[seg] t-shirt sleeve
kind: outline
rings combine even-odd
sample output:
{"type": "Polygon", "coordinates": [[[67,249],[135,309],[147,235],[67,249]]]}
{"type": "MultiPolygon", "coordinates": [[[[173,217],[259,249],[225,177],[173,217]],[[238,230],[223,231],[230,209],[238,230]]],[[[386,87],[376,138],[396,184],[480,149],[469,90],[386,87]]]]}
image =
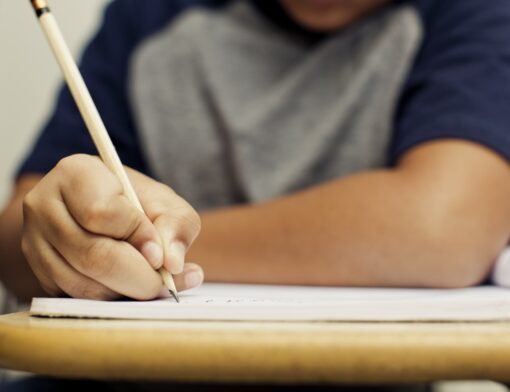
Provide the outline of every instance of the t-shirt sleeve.
{"type": "MultiPolygon", "coordinates": [[[[161,15],[165,13],[157,7],[157,1],[148,1],[143,3],[151,3],[149,7],[156,18],[149,15],[147,19],[154,23],[142,32],[140,1],[118,0],[110,4],[105,11],[103,23],[98,32],[85,49],[80,64],[80,70],[101,116],[123,163],[147,174],[148,170],[137,135],[128,98],[128,72],[130,55],[142,37],[164,22],[161,15]]],[[[53,112],[26,158],[18,170],[17,176],[30,173],[47,173],[64,157],[77,153],[98,154],[75,104],[67,87],[63,87],[60,92],[53,112]]]]}
{"type": "Polygon", "coordinates": [[[390,163],[394,164],[410,148],[427,141],[449,138],[469,140],[484,145],[510,160],[510,2],[506,0],[491,0],[490,4],[485,0],[433,0],[420,2],[427,5],[422,10],[425,22],[425,39],[403,92],[395,122],[395,136],[390,153],[390,163]]]}

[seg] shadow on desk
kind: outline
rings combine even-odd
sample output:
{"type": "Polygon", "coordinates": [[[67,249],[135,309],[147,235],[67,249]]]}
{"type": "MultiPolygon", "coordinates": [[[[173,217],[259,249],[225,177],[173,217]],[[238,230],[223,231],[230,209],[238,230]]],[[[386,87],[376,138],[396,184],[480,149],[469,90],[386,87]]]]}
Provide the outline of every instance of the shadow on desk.
{"type": "Polygon", "coordinates": [[[423,384],[417,385],[383,386],[297,386],[251,385],[224,385],[220,384],[214,385],[199,384],[167,383],[113,383],[84,380],[58,380],[46,378],[38,378],[34,378],[18,381],[0,388],[1,392],[44,392],[48,391],[57,392],[61,391],[86,392],[158,392],[162,391],[185,392],[267,392],[273,391],[278,392],[368,392],[508,392],[508,388],[502,384],[488,381],[475,381],[441,382],[428,385],[423,384]]]}
{"type": "Polygon", "coordinates": [[[30,378],[10,383],[1,389],[2,392],[62,392],[66,391],[81,392],[161,392],[165,391],[178,392],[291,392],[367,392],[432,392],[433,388],[429,385],[422,384],[418,385],[380,386],[364,386],[360,385],[352,386],[284,385],[253,385],[182,383],[147,383],[125,382],[104,382],[85,380],[63,380],[35,377],[30,378]]]}

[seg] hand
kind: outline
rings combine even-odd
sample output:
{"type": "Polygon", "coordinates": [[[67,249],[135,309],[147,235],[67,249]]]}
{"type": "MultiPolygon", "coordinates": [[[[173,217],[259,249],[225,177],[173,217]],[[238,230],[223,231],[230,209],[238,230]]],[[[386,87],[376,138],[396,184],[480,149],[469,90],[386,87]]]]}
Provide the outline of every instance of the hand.
{"type": "Polygon", "coordinates": [[[201,284],[203,280],[203,270],[196,264],[184,263],[185,253],[200,231],[200,219],[193,208],[168,187],[130,169],[128,173],[146,213],[142,213],[124,196],[121,183],[98,158],[86,155],[75,155],[64,159],[26,195],[23,205],[24,222],[22,244],[24,255],[43,288],[51,295],[68,295],[73,297],[108,300],[124,296],[140,300],[148,300],[164,294],[162,280],[156,270],[163,266],[172,273],[178,290],[184,290],[201,284]]]}

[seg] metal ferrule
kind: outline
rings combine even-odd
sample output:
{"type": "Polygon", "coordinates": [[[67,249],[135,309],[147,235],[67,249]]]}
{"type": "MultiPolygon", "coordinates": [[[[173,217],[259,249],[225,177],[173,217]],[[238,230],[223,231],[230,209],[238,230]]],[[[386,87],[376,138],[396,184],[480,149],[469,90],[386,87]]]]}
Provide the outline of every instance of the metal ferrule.
{"type": "Polygon", "coordinates": [[[45,13],[50,12],[50,9],[47,1],[45,0],[30,0],[31,3],[38,17],[45,13]]]}

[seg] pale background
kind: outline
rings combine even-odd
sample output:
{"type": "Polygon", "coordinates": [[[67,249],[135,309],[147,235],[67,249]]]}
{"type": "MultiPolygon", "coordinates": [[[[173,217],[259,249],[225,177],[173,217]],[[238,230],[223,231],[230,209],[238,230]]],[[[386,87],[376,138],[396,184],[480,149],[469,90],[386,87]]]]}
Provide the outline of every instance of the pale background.
{"type": "MultiPolygon", "coordinates": [[[[60,73],[43,36],[28,0],[0,0],[0,46],[2,53],[0,67],[0,203],[4,203],[10,191],[12,174],[52,107],[57,88],[61,81],[60,73]]],[[[72,1],[68,0],[51,0],[51,6],[69,45],[74,54],[79,55],[83,44],[95,29],[107,0],[72,1]]]]}
{"type": "MultiPolygon", "coordinates": [[[[27,0],[0,0],[0,47],[1,51],[0,64],[0,205],[5,204],[12,187],[12,176],[20,161],[29,148],[36,134],[47,117],[53,105],[54,99],[61,82],[60,72],[53,58],[34,14],[27,0]]],[[[71,49],[78,56],[84,43],[96,29],[107,0],[72,1],[68,0],[51,0],[51,6],[71,49]]],[[[1,289],[0,291],[0,308],[3,303],[1,289]]]]}
{"type": "MultiPolygon", "coordinates": [[[[57,90],[61,82],[61,76],[27,0],[0,0],[0,46],[2,53],[0,64],[0,203],[4,205],[11,190],[13,172],[30,146],[33,139],[51,110],[57,90]]],[[[51,0],[51,6],[69,45],[75,56],[80,54],[83,45],[97,27],[103,9],[108,0],[73,1],[69,0],[51,0]]],[[[503,386],[491,383],[451,383],[436,385],[436,391],[462,392],[474,391],[501,392],[507,390],[503,386]]],[[[0,291],[0,305],[3,297],[0,291]]]]}

